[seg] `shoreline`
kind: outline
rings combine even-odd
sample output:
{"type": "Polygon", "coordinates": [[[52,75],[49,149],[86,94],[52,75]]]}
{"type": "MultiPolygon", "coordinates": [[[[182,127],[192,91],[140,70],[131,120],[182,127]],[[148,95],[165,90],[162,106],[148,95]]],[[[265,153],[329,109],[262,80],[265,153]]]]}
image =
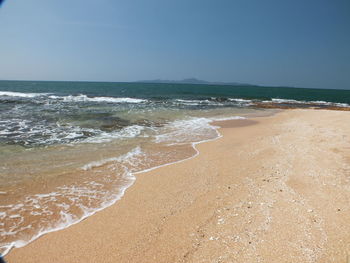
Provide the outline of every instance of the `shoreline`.
{"type": "MultiPolygon", "coordinates": [[[[223,136],[204,143],[194,143],[197,153],[190,158],[149,170],[135,173],[137,179],[132,186],[128,188],[125,195],[115,204],[66,229],[48,234],[22,248],[14,248],[5,258],[10,262],[49,262],[47,260],[75,262],[85,262],[92,259],[96,261],[111,262],[147,262],[152,259],[156,262],[194,262],[200,262],[211,259],[218,251],[223,252],[221,246],[215,247],[208,241],[218,241],[211,233],[223,233],[226,229],[217,229],[227,220],[222,217],[214,225],[212,219],[220,214],[219,210],[230,211],[234,208],[225,209],[221,201],[235,203],[234,199],[244,196],[246,185],[239,187],[248,175],[246,170],[256,173],[257,166],[254,162],[249,165],[248,158],[254,159],[253,153],[246,149],[243,142],[250,143],[250,138],[255,145],[258,156],[260,150],[274,153],[275,149],[266,143],[259,149],[260,141],[248,135],[268,136],[277,131],[265,126],[272,125],[278,125],[280,121],[286,123],[289,117],[304,118],[299,115],[309,115],[314,117],[323,113],[328,116],[326,121],[331,122],[329,116],[334,115],[339,118],[346,118],[346,113],[332,113],[327,111],[294,110],[280,112],[273,116],[256,118],[259,123],[248,126],[242,125],[235,128],[234,121],[223,121],[224,125],[218,130],[223,136]],[[219,159],[228,155],[235,157],[231,162],[239,165],[246,163],[232,175],[232,164],[219,159]],[[232,189],[237,190],[236,195],[229,195],[232,189]],[[199,260],[199,251],[206,256],[199,260]],[[232,145],[236,147],[234,152],[227,145],[232,145]],[[104,242],[100,249],[96,249],[100,243],[104,242]],[[92,240],[86,244],[82,240],[92,240]],[[187,219],[188,224],[184,223],[182,219],[187,219]],[[210,224],[203,224],[209,220],[210,224]],[[235,151],[241,152],[239,156],[235,151]]],[[[248,256],[256,250],[249,248],[254,240],[242,245],[241,251],[248,252],[242,254],[242,258],[237,257],[238,262],[243,262],[244,256],[248,256]]],[[[243,224],[251,217],[259,221],[259,213],[249,212],[241,216],[243,224]]],[[[233,224],[229,227],[239,229],[242,223],[233,224]]],[[[262,158],[268,162],[274,162],[269,156],[262,158]]],[[[266,194],[261,196],[267,200],[270,196],[266,194]]],[[[221,262],[229,262],[227,257],[221,262]]],[[[275,261],[271,257],[269,262],[278,262],[275,261]]],[[[288,205],[281,208],[288,210],[288,205]]],[[[350,127],[344,125],[343,130],[350,127]]],[[[345,190],[346,199],[349,195],[345,190]]],[[[315,229],[317,235],[321,232],[315,229]]],[[[226,212],[229,219],[230,212],[226,212]]],[[[267,205],[266,209],[271,212],[267,205]]],[[[254,256],[248,259],[253,260],[254,256]]],[[[281,229],[283,234],[285,230],[281,229]]]]}
{"type": "MultiPolygon", "coordinates": [[[[200,144],[216,140],[221,138],[222,136],[219,131],[219,126],[215,125],[215,123],[219,123],[225,121],[238,120],[249,121],[246,117],[236,116],[229,117],[209,120],[208,122],[216,132],[217,136],[214,138],[201,140],[196,142],[189,143],[188,146],[194,150],[194,154],[188,157],[171,162],[158,165],[135,172],[129,172],[124,176],[128,178],[128,183],[118,190],[121,192],[115,198],[98,208],[94,208],[92,212],[86,212],[79,218],[74,221],[67,223],[61,222],[56,226],[49,229],[42,230],[37,234],[27,241],[19,240],[9,244],[5,251],[0,256],[4,257],[7,256],[10,251],[16,248],[20,248],[24,247],[45,235],[54,232],[63,230],[77,224],[99,212],[117,203],[122,198],[129,187],[132,187],[138,176],[136,175],[150,172],[157,169],[171,165],[187,161],[199,155],[199,151],[195,146],[200,144]]],[[[84,170],[88,170],[91,168],[84,168],[92,165],[90,163],[81,168],[84,170]]],[[[274,114],[273,112],[268,113],[264,112],[262,116],[274,114]]],[[[108,164],[107,160],[104,165],[108,164]]],[[[248,114],[249,117],[252,114],[248,114]]]]}

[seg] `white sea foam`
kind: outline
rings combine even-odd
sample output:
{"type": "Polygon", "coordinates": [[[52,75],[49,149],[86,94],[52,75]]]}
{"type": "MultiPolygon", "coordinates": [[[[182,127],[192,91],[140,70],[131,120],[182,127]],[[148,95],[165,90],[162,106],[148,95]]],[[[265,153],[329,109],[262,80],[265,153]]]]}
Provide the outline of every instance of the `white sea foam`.
{"type": "Polygon", "coordinates": [[[0,91],[0,96],[13,97],[17,97],[30,98],[46,95],[49,93],[28,93],[16,92],[4,91],[0,91]]]}
{"type": "Polygon", "coordinates": [[[170,123],[166,125],[160,130],[160,134],[155,136],[154,142],[159,143],[165,143],[169,145],[174,144],[178,144],[189,143],[197,140],[206,136],[215,136],[214,128],[210,124],[211,120],[207,118],[190,118],[183,120],[177,120],[170,123]]]}
{"type": "Polygon", "coordinates": [[[121,156],[104,159],[99,161],[95,161],[87,164],[82,167],[81,169],[86,170],[88,170],[105,165],[107,163],[113,162],[117,162],[129,160],[134,160],[135,158],[144,154],[141,149],[140,147],[136,147],[136,148],[121,156]]]}
{"type": "Polygon", "coordinates": [[[219,121],[239,119],[245,119],[244,117],[238,116],[229,116],[221,118],[219,117],[205,118],[195,117],[182,120],[177,120],[170,123],[166,125],[161,129],[159,134],[155,136],[154,142],[159,143],[165,143],[169,145],[189,143],[203,140],[203,138],[212,138],[217,136],[216,128],[210,123],[214,121],[219,121]]]}
{"type": "Polygon", "coordinates": [[[292,99],[284,99],[272,98],[271,101],[263,101],[264,102],[269,102],[273,101],[271,102],[278,103],[289,103],[302,104],[306,102],[304,101],[300,101],[292,99]]]}
{"type": "Polygon", "coordinates": [[[89,97],[85,95],[81,94],[81,95],[72,96],[74,95],[65,96],[59,96],[53,95],[48,97],[51,99],[62,100],[65,102],[98,102],[117,103],[140,103],[147,102],[147,100],[143,99],[124,97],[118,97],[120,98],[114,97],[89,97]]]}
{"type": "Polygon", "coordinates": [[[237,98],[229,98],[228,100],[232,102],[235,102],[242,105],[247,106],[252,105],[252,100],[237,98]]]}
{"type": "Polygon", "coordinates": [[[272,103],[270,102],[281,104],[285,103],[296,104],[315,105],[336,106],[334,107],[350,107],[350,105],[346,103],[339,103],[323,101],[307,101],[303,100],[285,99],[273,98],[270,100],[265,100],[261,102],[264,103],[272,103]]]}
{"type": "Polygon", "coordinates": [[[140,103],[148,101],[144,99],[130,98],[121,98],[103,97],[95,97],[93,98],[89,98],[90,101],[94,101],[99,102],[101,101],[115,103],[140,103]]]}
{"type": "Polygon", "coordinates": [[[190,106],[203,105],[213,104],[217,105],[221,105],[223,104],[214,101],[206,100],[188,100],[180,99],[176,99],[175,102],[179,104],[182,104],[190,106]]]}
{"type": "Polygon", "coordinates": [[[112,132],[103,132],[101,131],[98,135],[84,139],[83,142],[88,143],[100,143],[109,142],[115,139],[133,138],[139,136],[144,129],[146,129],[142,126],[138,125],[131,125],[133,126],[128,126],[120,130],[112,132]]]}
{"type": "Polygon", "coordinates": [[[245,117],[237,116],[231,116],[227,117],[217,117],[211,118],[211,120],[216,121],[222,121],[231,120],[246,119],[245,117]]]}
{"type": "Polygon", "coordinates": [[[336,103],[332,102],[320,101],[310,101],[309,103],[313,104],[317,104],[329,106],[345,107],[350,107],[350,105],[346,103],[336,103]]]}
{"type": "Polygon", "coordinates": [[[79,143],[83,142],[88,143],[101,143],[108,142],[115,139],[132,138],[140,135],[145,128],[144,126],[136,125],[127,126],[121,129],[110,132],[103,131],[99,129],[85,128],[70,125],[62,126],[58,123],[52,124],[49,127],[47,124],[28,120],[14,119],[4,121],[0,121],[0,136],[5,136],[12,135],[12,139],[14,140],[18,139],[19,141],[25,138],[33,144],[41,144],[70,143],[79,143]],[[84,133],[91,134],[91,136],[86,138],[84,133]],[[44,134],[46,135],[45,137],[41,136],[44,134]]]}

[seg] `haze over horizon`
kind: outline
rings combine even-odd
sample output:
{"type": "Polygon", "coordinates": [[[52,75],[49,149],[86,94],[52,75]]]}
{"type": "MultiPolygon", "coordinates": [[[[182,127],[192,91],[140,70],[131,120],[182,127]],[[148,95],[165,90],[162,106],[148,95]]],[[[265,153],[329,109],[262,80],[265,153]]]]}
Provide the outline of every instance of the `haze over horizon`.
{"type": "Polygon", "coordinates": [[[0,9],[0,79],[35,80],[92,81],[125,82],[156,79],[179,80],[194,76],[199,79],[211,82],[235,82],[271,86],[290,86],[294,87],[350,89],[350,2],[346,0],[279,1],[275,0],[260,1],[228,0],[217,2],[207,0],[175,1],[152,0],[148,1],[114,1],[110,0],[92,1],[54,1],[40,0],[26,1],[22,0],[12,1],[6,0],[0,9]]]}

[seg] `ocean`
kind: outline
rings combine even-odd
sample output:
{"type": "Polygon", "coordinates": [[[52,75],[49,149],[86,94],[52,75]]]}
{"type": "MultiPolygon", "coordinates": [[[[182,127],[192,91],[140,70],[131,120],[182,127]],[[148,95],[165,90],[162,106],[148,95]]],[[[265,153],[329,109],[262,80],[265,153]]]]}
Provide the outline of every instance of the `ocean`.
{"type": "Polygon", "coordinates": [[[249,118],[249,116],[271,114],[274,110],[268,108],[300,107],[350,109],[350,90],[303,89],[297,88],[217,85],[129,83],[74,82],[23,81],[0,81],[0,253],[4,255],[12,248],[22,246],[46,233],[65,228],[114,203],[122,197],[125,191],[135,180],[135,173],[191,158],[198,153],[194,146],[197,143],[218,138],[220,134],[212,122],[216,120],[249,118]]]}

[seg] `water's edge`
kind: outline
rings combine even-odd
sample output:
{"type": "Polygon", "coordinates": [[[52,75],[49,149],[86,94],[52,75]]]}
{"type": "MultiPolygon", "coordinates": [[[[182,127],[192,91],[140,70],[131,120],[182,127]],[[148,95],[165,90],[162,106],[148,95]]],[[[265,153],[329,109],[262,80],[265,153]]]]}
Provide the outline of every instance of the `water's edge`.
{"type": "MultiPolygon", "coordinates": [[[[100,211],[111,206],[121,199],[125,194],[126,190],[133,185],[136,180],[136,175],[152,171],[159,168],[182,162],[187,161],[194,158],[200,154],[200,153],[196,147],[196,145],[207,142],[214,141],[223,137],[219,131],[220,127],[218,126],[212,125],[212,123],[220,121],[225,121],[243,119],[249,119],[245,117],[235,116],[227,118],[221,118],[211,119],[209,124],[215,131],[217,136],[214,138],[202,140],[197,142],[193,142],[188,145],[193,148],[195,152],[192,156],[183,159],[168,163],[163,164],[139,171],[135,172],[128,172],[127,177],[129,180],[128,184],[124,185],[124,187],[120,189],[120,194],[110,201],[105,203],[100,207],[96,208],[92,211],[85,214],[80,218],[67,224],[63,224],[41,232],[34,236],[28,241],[19,240],[11,243],[8,246],[1,256],[5,256],[14,248],[20,248],[25,246],[46,234],[57,231],[65,229],[82,221],[100,211]]],[[[258,116],[251,116],[254,117],[260,117],[258,116]]]]}

